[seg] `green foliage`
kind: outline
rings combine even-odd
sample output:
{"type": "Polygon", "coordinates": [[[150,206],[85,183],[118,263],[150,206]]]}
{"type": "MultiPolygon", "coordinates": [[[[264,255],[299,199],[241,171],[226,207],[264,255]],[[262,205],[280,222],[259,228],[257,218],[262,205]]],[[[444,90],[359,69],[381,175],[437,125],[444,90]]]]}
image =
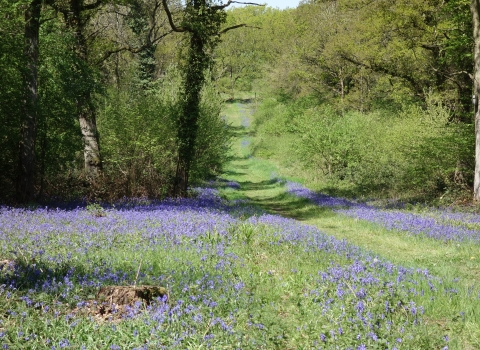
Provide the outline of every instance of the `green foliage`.
{"type": "Polygon", "coordinates": [[[72,175],[77,166],[82,168],[81,157],[78,153],[82,148],[81,136],[76,115],[75,97],[81,92],[81,85],[72,70],[75,60],[71,47],[74,39],[70,32],[65,31],[61,23],[57,21],[48,21],[41,27],[39,81],[39,103],[40,107],[37,126],[37,156],[40,178],[40,192],[52,195],[59,195],[57,184],[63,182],[72,175]]]}
{"type": "MultiPolygon", "coordinates": [[[[135,54],[129,51],[146,43],[167,27],[163,11],[145,1],[112,1],[117,6],[115,15],[107,6],[82,13],[84,35],[88,38],[86,52],[76,56],[74,34],[66,27],[74,25],[49,6],[43,6],[40,38],[39,99],[36,152],[37,166],[37,193],[48,195],[64,193],[84,195],[82,140],[77,120],[79,96],[86,98],[90,112],[100,108],[101,148],[106,157],[106,176],[101,193],[148,194],[159,196],[169,191],[168,184],[180,175],[172,173],[179,159],[193,182],[218,172],[225,161],[229,135],[219,117],[219,102],[212,87],[204,87],[213,80],[218,89],[234,98],[239,90],[253,90],[263,101],[256,114],[255,128],[261,137],[252,145],[256,155],[268,156],[295,168],[302,161],[306,166],[307,176],[353,186],[364,193],[371,191],[403,192],[416,186],[424,193],[451,193],[471,186],[472,146],[471,104],[472,34],[468,0],[440,1],[436,0],[362,1],[305,1],[298,8],[281,11],[267,7],[248,6],[225,11],[209,0],[191,0],[186,2],[181,16],[173,16],[185,34],[167,36],[157,48],[157,40],[145,51],[135,54]],[[173,62],[184,72],[182,77],[167,70],[173,62]],[[217,35],[224,28],[243,23],[248,26],[217,35]],[[164,79],[174,79],[175,89],[170,89],[164,79]],[[450,113],[447,121],[437,107],[450,113]],[[431,92],[439,98],[429,102],[431,92]]],[[[17,169],[23,94],[22,88],[24,12],[28,0],[14,1],[0,0],[0,74],[3,84],[0,93],[0,198],[12,198],[17,169]]],[[[55,2],[63,10],[67,3],[55,2]]]]}
{"type": "Polygon", "coordinates": [[[91,213],[93,216],[98,217],[104,217],[106,216],[106,212],[105,211],[101,205],[97,203],[93,203],[86,206],[86,208],[87,212],[91,213]]]}
{"type": "Polygon", "coordinates": [[[451,115],[447,109],[436,101],[430,101],[425,110],[413,105],[408,106],[397,116],[386,113],[370,113],[366,114],[351,112],[344,115],[336,115],[327,109],[309,110],[302,117],[302,136],[298,149],[298,153],[307,168],[314,171],[320,171],[331,179],[349,182],[355,185],[359,193],[383,192],[390,195],[428,196],[442,194],[466,186],[465,178],[461,177],[465,169],[461,166],[462,162],[470,164],[471,159],[466,158],[465,144],[472,140],[473,134],[467,135],[461,134],[462,126],[451,122],[451,115]]]}
{"type": "Polygon", "coordinates": [[[197,138],[195,144],[194,157],[191,172],[191,182],[196,183],[206,178],[220,175],[224,166],[228,159],[228,152],[230,145],[231,133],[225,121],[220,115],[222,106],[220,97],[216,89],[213,84],[209,83],[202,89],[202,98],[200,106],[200,117],[198,121],[198,125],[197,138]]]}
{"type": "Polygon", "coordinates": [[[303,178],[320,182],[329,187],[346,187],[361,195],[390,195],[420,198],[455,196],[469,190],[472,182],[474,130],[471,121],[471,81],[467,75],[472,69],[472,41],[469,1],[457,0],[444,3],[436,1],[403,0],[398,2],[379,1],[368,4],[362,1],[327,1],[305,2],[292,12],[284,11],[274,14],[279,21],[271,22],[272,14],[264,13],[259,24],[268,28],[265,34],[280,52],[271,55],[263,79],[263,100],[255,115],[255,126],[258,136],[254,144],[255,155],[270,158],[297,171],[297,161],[304,164],[303,178]],[[310,99],[310,104],[299,103],[310,99]]]}
{"type": "Polygon", "coordinates": [[[16,172],[17,171],[18,147],[20,139],[20,125],[23,109],[22,101],[23,97],[22,70],[24,66],[22,58],[23,52],[23,24],[20,18],[21,13],[22,2],[17,2],[13,3],[9,1],[3,0],[0,3],[0,74],[2,85],[0,89],[0,150],[1,148],[0,157],[0,198],[6,198],[10,199],[14,196],[16,172]]]}
{"type": "Polygon", "coordinates": [[[98,122],[104,156],[104,172],[117,185],[111,189],[117,191],[117,194],[109,193],[115,197],[123,195],[136,197],[147,196],[160,197],[166,193],[169,181],[173,175],[175,154],[174,146],[175,142],[175,130],[171,116],[172,107],[168,105],[156,94],[152,93],[145,95],[127,91],[111,91],[105,99],[105,104],[100,110],[98,122]]]}
{"type": "Polygon", "coordinates": [[[215,70],[219,86],[222,92],[229,94],[231,99],[234,99],[236,91],[252,91],[255,79],[262,77],[262,70],[267,59],[267,55],[271,47],[264,32],[260,26],[265,19],[265,8],[256,6],[245,6],[227,10],[227,17],[225,25],[227,27],[243,24],[247,24],[247,26],[231,30],[222,36],[221,40],[215,50],[215,70]]]}
{"type": "MultiPolygon", "coordinates": [[[[180,72],[173,66],[163,79],[156,82],[148,93],[129,90],[110,90],[101,104],[98,122],[105,162],[105,175],[110,183],[108,197],[132,196],[163,197],[171,192],[172,179],[175,175],[178,152],[176,140],[177,133],[175,117],[180,109],[178,98],[181,82],[180,72]]],[[[191,179],[194,183],[220,172],[225,161],[230,137],[225,123],[220,117],[220,104],[217,92],[210,85],[203,89],[198,126],[198,131],[191,171],[191,179]]]]}
{"type": "Polygon", "coordinates": [[[303,177],[311,181],[315,179],[319,186],[348,189],[358,196],[393,196],[414,199],[456,195],[468,189],[471,184],[471,176],[468,169],[473,168],[473,127],[455,121],[450,110],[442,104],[441,98],[428,92],[426,108],[410,103],[405,105],[398,111],[382,110],[366,113],[351,111],[342,114],[329,105],[321,104],[313,98],[292,100],[286,99],[281,102],[272,98],[264,100],[256,112],[254,122],[257,138],[254,144],[255,155],[273,159],[298,175],[298,161],[304,165],[303,177]]]}

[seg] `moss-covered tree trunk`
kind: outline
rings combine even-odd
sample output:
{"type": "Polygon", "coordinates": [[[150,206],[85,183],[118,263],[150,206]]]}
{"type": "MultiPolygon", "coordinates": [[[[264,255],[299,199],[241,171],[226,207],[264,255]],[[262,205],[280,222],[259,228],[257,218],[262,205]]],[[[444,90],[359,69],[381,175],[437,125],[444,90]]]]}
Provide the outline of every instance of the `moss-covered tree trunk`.
{"type": "Polygon", "coordinates": [[[180,114],[178,117],[178,127],[177,131],[178,141],[178,155],[174,194],[182,197],[187,193],[190,170],[194,155],[195,149],[195,141],[197,136],[198,124],[198,120],[200,116],[200,107],[201,91],[204,83],[206,63],[207,59],[204,49],[205,44],[202,37],[199,33],[192,32],[190,40],[184,85],[180,114]]]}
{"type": "Polygon", "coordinates": [[[226,14],[224,9],[230,5],[232,0],[222,5],[215,5],[211,0],[187,0],[183,13],[182,26],[176,26],[166,0],[161,0],[173,32],[187,32],[190,37],[186,67],[184,71],[184,77],[183,90],[180,97],[180,106],[177,121],[177,131],[178,153],[176,174],[174,182],[174,196],[185,196],[188,189],[190,171],[194,157],[200,113],[201,92],[205,81],[205,74],[212,61],[211,52],[218,43],[219,36],[229,30],[245,26],[244,23],[220,30],[221,25],[226,22],[226,14]]]}
{"type": "Polygon", "coordinates": [[[211,58],[208,52],[215,46],[221,24],[225,22],[225,14],[222,6],[212,6],[205,0],[191,0],[187,1],[184,11],[183,26],[177,27],[174,23],[166,1],[162,1],[173,32],[186,32],[189,36],[189,43],[187,61],[185,66],[183,87],[180,98],[179,114],[177,118],[177,133],[178,153],[176,173],[174,181],[174,196],[186,196],[188,188],[190,171],[194,157],[200,111],[201,93],[205,80],[205,73],[211,62],[211,58]]]}

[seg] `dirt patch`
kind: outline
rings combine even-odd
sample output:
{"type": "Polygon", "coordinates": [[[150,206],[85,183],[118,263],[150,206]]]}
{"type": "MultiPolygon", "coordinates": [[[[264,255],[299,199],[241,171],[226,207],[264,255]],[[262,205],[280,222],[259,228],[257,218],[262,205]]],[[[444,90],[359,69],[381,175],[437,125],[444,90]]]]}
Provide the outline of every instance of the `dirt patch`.
{"type": "Polygon", "coordinates": [[[156,286],[104,286],[106,287],[101,287],[96,296],[96,300],[100,302],[106,301],[110,304],[123,305],[132,305],[138,301],[149,305],[154,298],[168,296],[167,290],[164,288],[156,286]]]}
{"type": "Polygon", "coordinates": [[[98,321],[120,321],[120,320],[133,317],[143,311],[157,298],[165,298],[165,302],[169,300],[169,293],[165,288],[157,286],[141,285],[143,286],[105,286],[100,288],[96,295],[95,300],[88,301],[84,306],[76,308],[73,313],[85,313],[90,316],[92,316],[98,321]]]}
{"type": "Polygon", "coordinates": [[[0,260],[0,271],[7,272],[12,272],[14,271],[16,266],[16,262],[13,260],[0,260]]]}

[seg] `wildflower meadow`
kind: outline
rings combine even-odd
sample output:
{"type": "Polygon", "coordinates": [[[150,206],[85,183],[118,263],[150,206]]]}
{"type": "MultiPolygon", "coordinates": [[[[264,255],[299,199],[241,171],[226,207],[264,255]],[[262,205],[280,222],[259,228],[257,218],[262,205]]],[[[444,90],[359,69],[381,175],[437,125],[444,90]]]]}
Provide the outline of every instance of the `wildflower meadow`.
{"type": "MultiPolygon", "coordinates": [[[[450,308],[458,311],[456,324],[460,327],[478,311],[479,290],[464,291],[456,281],[445,281],[426,270],[399,266],[347,242],[322,233],[316,227],[302,224],[294,220],[264,213],[242,201],[229,202],[221,198],[216,188],[197,189],[194,198],[161,201],[131,200],[105,206],[89,204],[71,208],[46,207],[31,209],[1,208],[0,213],[0,299],[0,343],[3,349],[356,349],[448,349],[456,330],[444,327],[441,321],[431,318],[437,309],[450,308]],[[156,286],[166,292],[148,299],[138,299],[122,305],[99,297],[99,289],[107,286],[156,286]]],[[[223,182],[222,186],[234,191],[241,187],[234,182],[223,182]]]]}

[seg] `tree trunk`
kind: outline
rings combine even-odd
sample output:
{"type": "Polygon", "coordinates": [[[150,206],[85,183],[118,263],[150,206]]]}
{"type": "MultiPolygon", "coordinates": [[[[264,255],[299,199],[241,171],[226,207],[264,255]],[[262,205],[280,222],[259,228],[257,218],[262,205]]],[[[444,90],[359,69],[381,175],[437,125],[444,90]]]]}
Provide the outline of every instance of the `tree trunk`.
{"type": "Polygon", "coordinates": [[[178,120],[178,131],[177,135],[179,144],[179,150],[176,175],[174,189],[175,196],[185,196],[188,189],[189,176],[191,164],[194,156],[195,141],[197,136],[198,124],[198,120],[200,116],[200,96],[205,77],[204,72],[206,65],[207,59],[204,49],[204,42],[201,35],[193,31],[190,39],[190,43],[187,70],[184,84],[183,99],[181,110],[178,120]]]}
{"type": "Polygon", "coordinates": [[[77,82],[81,87],[81,93],[77,96],[76,105],[78,116],[84,147],[84,167],[87,177],[95,177],[99,175],[102,169],[102,163],[100,154],[99,139],[96,123],[95,109],[92,102],[93,86],[90,74],[87,72],[88,68],[88,57],[87,42],[84,33],[84,27],[86,19],[82,17],[82,12],[85,11],[83,0],[70,0],[70,14],[67,22],[69,27],[74,31],[75,39],[75,51],[78,61],[75,67],[76,74],[81,80],[77,82]]]}
{"type": "Polygon", "coordinates": [[[473,21],[474,52],[474,95],[476,98],[477,103],[475,105],[475,160],[474,187],[474,200],[476,201],[480,200],[480,115],[478,105],[478,100],[480,97],[480,0],[471,0],[471,9],[473,21]]]}
{"type": "Polygon", "coordinates": [[[38,74],[39,36],[41,5],[42,0],[32,0],[25,12],[24,53],[26,61],[26,67],[24,73],[24,113],[22,125],[22,137],[20,143],[20,149],[19,170],[17,186],[17,200],[21,203],[26,203],[34,198],[35,172],[35,147],[38,95],[38,74]]]}
{"type": "Polygon", "coordinates": [[[171,13],[168,8],[167,1],[163,0],[162,3],[173,32],[190,32],[190,38],[186,69],[177,122],[177,131],[178,153],[176,175],[174,181],[174,194],[178,196],[184,196],[187,192],[192,161],[194,160],[195,145],[198,129],[198,122],[200,115],[200,108],[201,92],[205,79],[205,71],[211,62],[211,56],[205,51],[213,49],[216,44],[216,38],[221,34],[244,25],[233,26],[220,31],[220,26],[225,20],[223,9],[230,4],[213,6],[207,4],[206,0],[187,0],[184,15],[184,26],[178,28],[174,23],[171,13]]]}
{"type": "Polygon", "coordinates": [[[84,168],[88,176],[95,177],[99,175],[102,168],[102,164],[100,156],[99,140],[96,125],[96,120],[94,110],[89,105],[87,107],[80,111],[78,117],[84,145],[84,168]]]}

